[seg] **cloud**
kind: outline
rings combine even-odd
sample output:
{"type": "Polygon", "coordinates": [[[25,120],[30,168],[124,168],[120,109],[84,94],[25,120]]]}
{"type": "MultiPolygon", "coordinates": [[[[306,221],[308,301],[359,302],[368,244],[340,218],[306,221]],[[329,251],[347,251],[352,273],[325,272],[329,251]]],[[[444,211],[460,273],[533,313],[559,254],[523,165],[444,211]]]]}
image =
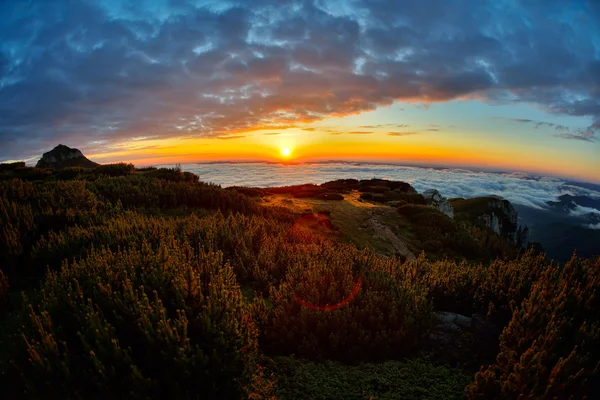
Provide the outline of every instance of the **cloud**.
{"type": "Polygon", "coordinates": [[[280,135],[282,133],[280,132],[269,132],[267,133],[262,134],[268,136],[280,135]]]}
{"type": "Polygon", "coordinates": [[[364,125],[358,126],[359,128],[368,129],[387,128],[393,127],[398,128],[402,128],[409,127],[409,125],[407,124],[380,124],[376,125],[364,125]]]}
{"type": "Polygon", "coordinates": [[[572,130],[565,125],[552,123],[544,121],[538,121],[529,119],[494,117],[492,118],[507,120],[514,122],[533,125],[535,130],[544,127],[551,128],[562,133],[553,135],[553,136],[565,139],[578,140],[593,142],[598,139],[597,134],[600,130],[600,126],[596,123],[585,129],[576,129],[572,130]]]}
{"type": "Polygon", "coordinates": [[[332,135],[342,135],[346,134],[351,135],[367,135],[375,133],[371,131],[335,131],[330,133],[332,135]]]}
{"type": "Polygon", "coordinates": [[[244,135],[233,135],[229,136],[217,136],[216,139],[225,140],[230,140],[243,138],[247,137],[244,135]]]}
{"type": "MultiPolygon", "coordinates": [[[[535,176],[523,172],[503,173],[475,172],[471,170],[455,168],[430,168],[361,163],[326,163],[316,168],[314,164],[300,164],[293,170],[286,170],[285,174],[277,172],[277,166],[262,167],[254,169],[252,174],[248,174],[247,165],[238,166],[243,173],[231,170],[229,166],[191,164],[187,166],[191,172],[197,172],[202,176],[210,176],[213,181],[224,186],[233,186],[240,185],[264,187],[301,184],[310,182],[318,184],[337,179],[352,178],[360,179],[383,178],[408,182],[420,192],[430,189],[436,189],[444,196],[449,198],[462,197],[466,198],[495,195],[505,198],[515,204],[541,209],[549,209],[547,201],[558,201],[558,197],[564,194],[583,196],[600,199],[600,191],[574,185],[560,178],[553,177],[535,176]]],[[[581,214],[599,211],[589,208],[580,210],[581,214]]]]}
{"type": "Polygon", "coordinates": [[[390,136],[394,136],[399,137],[412,135],[419,134],[419,132],[414,132],[388,132],[387,135],[390,136]]]}
{"type": "Polygon", "coordinates": [[[530,103],[555,114],[587,117],[592,121],[587,131],[576,132],[554,128],[565,139],[595,141],[600,127],[600,61],[597,54],[600,15],[594,1],[555,1],[493,2],[466,0],[456,4],[441,0],[424,1],[308,0],[293,2],[270,0],[202,5],[199,1],[175,0],[149,3],[130,0],[62,0],[31,2],[3,0],[0,18],[0,143],[0,159],[32,156],[62,141],[85,150],[92,142],[121,143],[138,136],[175,137],[217,137],[262,129],[273,130],[317,121],[326,117],[352,115],[404,100],[426,108],[429,103],[472,98],[498,104],[530,103]]]}
{"type": "Polygon", "coordinates": [[[596,135],[597,131],[591,128],[586,129],[579,129],[572,133],[567,133],[557,134],[553,136],[559,137],[565,139],[577,140],[584,141],[593,142],[598,140],[598,137],[596,135]]]}
{"type": "Polygon", "coordinates": [[[600,216],[600,210],[590,207],[585,207],[578,205],[576,205],[574,209],[569,210],[569,213],[573,216],[578,217],[582,217],[587,215],[594,214],[597,216],[600,216]]]}

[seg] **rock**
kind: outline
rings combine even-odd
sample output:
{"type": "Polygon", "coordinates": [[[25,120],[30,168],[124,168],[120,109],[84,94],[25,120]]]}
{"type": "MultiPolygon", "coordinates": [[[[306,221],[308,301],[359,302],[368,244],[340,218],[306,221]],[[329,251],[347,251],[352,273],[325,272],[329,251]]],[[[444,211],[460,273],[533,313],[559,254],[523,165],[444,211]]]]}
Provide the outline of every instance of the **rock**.
{"type": "Polygon", "coordinates": [[[52,150],[43,154],[42,158],[37,162],[36,167],[41,168],[53,168],[76,167],[93,168],[99,165],[99,164],[93,162],[86,158],[79,149],[70,148],[67,146],[60,144],[52,150]]]}
{"type": "Polygon", "coordinates": [[[522,248],[527,249],[529,244],[528,237],[529,239],[529,230],[527,226],[523,227],[519,226],[518,231],[517,229],[516,243],[522,247],[522,248]]]}
{"type": "Polygon", "coordinates": [[[518,213],[509,201],[495,196],[488,201],[487,213],[479,217],[482,222],[489,228],[497,234],[506,238],[512,242],[526,249],[528,244],[529,228],[518,226],[518,213]]]}
{"type": "Polygon", "coordinates": [[[436,208],[450,218],[454,218],[454,211],[452,206],[447,199],[441,195],[438,191],[434,189],[430,189],[422,193],[422,195],[425,199],[428,204],[436,208]]]}
{"type": "Polygon", "coordinates": [[[451,312],[438,312],[433,315],[435,319],[438,323],[440,328],[444,329],[453,330],[460,330],[469,329],[472,325],[472,318],[459,314],[451,312]]]}
{"type": "Polygon", "coordinates": [[[433,314],[434,326],[429,335],[429,339],[440,342],[447,343],[455,341],[458,335],[465,331],[469,330],[472,324],[472,318],[452,312],[437,312],[433,314]]]}

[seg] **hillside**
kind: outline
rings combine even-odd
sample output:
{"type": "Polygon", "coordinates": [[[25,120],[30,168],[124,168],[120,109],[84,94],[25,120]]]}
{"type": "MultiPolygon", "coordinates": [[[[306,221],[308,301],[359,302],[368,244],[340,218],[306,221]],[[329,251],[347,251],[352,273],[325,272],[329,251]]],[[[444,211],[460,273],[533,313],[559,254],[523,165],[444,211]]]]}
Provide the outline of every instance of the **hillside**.
{"type": "Polygon", "coordinates": [[[0,165],[0,227],[0,383],[6,398],[89,398],[330,399],[441,399],[596,398],[600,395],[597,362],[600,357],[600,259],[573,258],[561,267],[535,252],[522,250],[506,229],[507,236],[497,234],[478,217],[496,211],[489,199],[458,203],[453,218],[439,210],[448,206],[440,197],[418,194],[408,183],[377,180],[350,180],[275,189],[224,188],[199,181],[198,176],[176,169],[136,168],[130,164],[111,164],[89,169],[69,168],[23,180],[40,169],[0,165]],[[472,213],[473,219],[459,216],[472,213]]]}
{"type": "Polygon", "coordinates": [[[239,192],[258,199],[262,204],[287,208],[302,217],[302,221],[317,221],[312,226],[313,231],[333,237],[361,248],[369,248],[384,256],[395,256],[405,259],[412,259],[423,251],[429,259],[448,259],[472,261],[488,261],[496,257],[516,257],[521,247],[527,247],[526,229],[517,225],[517,214],[509,201],[488,197],[446,200],[434,189],[420,194],[407,183],[377,179],[361,180],[346,179],[329,182],[319,185],[312,184],[275,188],[233,188],[239,192]]]}

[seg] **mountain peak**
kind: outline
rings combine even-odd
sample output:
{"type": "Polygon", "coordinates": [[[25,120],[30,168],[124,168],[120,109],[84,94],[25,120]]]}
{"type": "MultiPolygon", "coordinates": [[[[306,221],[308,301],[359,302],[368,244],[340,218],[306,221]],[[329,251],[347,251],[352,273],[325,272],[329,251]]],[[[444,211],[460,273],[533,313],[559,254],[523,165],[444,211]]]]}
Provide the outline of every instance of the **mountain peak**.
{"type": "Polygon", "coordinates": [[[92,168],[98,166],[98,164],[87,159],[80,150],[60,144],[50,151],[43,154],[42,158],[38,162],[35,167],[46,168],[53,168],[76,167],[92,168]]]}

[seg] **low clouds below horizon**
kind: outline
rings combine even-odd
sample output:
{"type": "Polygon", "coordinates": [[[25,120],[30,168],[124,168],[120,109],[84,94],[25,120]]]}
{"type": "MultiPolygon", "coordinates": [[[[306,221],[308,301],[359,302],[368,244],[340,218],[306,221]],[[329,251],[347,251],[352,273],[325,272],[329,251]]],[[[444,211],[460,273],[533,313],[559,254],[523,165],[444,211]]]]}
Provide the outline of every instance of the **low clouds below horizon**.
{"type": "Polygon", "coordinates": [[[211,163],[209,164],[184,164],[181,168],[199,175],[201,180],[226,186],[246,186],[269,187],[314,183],[319,184],[337,179],[352,178],[360,179],[381,178],[408,182],[420,192],[430,189],[436,189],[446,198],[462,197],[467,198],[493,195],[503,197],[516,204],[541,209],[548,209],[547,201],[557,201],[559,196],[565,194],[586,196],[600,200],[600,186],[598,191],[572,184],[561,178],[534,176],[523,173],[505,173],[475,172],[468,169],[408,167],[392,165],[357,163],[308,163],[291,166],[269,163],[211,163]]]}
{"type": "Polygon", "coordinates": [[[4,0],[0,4],[0,160],[29,156],[66,140],[84,150],[91,141],[114,144],[142,135],[149,137],[233,137],[247,129],[273,129],[366,111],[398,101],[437,102],[470,98],[500,104],[529,103],[555,114],[590,117],[592,122],[588,128],[572,131],[567,127],[550,127],[558,138],[597,141],[600,128],[600,3],[590,0],[563,2],[542,0],[502,1],[465,0],[459,3],[442,0],[425,1],[309,0],[300,1],[258,0],[241,4],[177,0],[143,1],[123,0],[39,1],[4,0]]]}

